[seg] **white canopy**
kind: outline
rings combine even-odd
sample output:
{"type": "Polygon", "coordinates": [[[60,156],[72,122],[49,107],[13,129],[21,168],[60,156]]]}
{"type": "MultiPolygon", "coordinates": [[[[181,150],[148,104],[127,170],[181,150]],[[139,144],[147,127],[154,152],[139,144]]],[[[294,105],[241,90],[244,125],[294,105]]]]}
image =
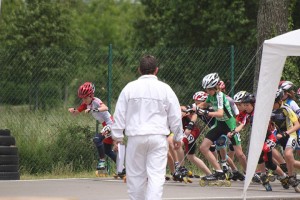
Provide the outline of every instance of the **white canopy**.
{"type": "Polygon", "coordinates": [[[256,97],[256,103],[254,113],[254,117],[252,129],[251,134],[250,144],[248,156],[247,166],[246,177],[244,184],[243,196],[246,200],[246,194],[248,187],[255,172],[266,134],[269,119],[271,115],[273,104],[278,86],[282,73],[282,72],[287,56],[300,56],[300,29],[293,31],[280,35],[269,40],[265,40],[263,45],[263,49],[260,70],[257,94],[256,97]]]}

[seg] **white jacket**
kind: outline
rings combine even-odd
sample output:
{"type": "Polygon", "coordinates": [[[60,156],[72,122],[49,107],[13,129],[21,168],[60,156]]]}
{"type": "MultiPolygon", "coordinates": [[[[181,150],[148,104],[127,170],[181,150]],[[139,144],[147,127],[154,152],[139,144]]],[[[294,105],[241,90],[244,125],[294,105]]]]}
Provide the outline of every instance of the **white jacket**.
{"type": "Polygon", "coordinates": [[[115,108],[114,119],[115,122],[112,126],[112,138],[118,141],[123,141],[123,130],[127,136],[159,134],[168,136],[171,130],[174,134],[174,141],[182,141],[183,133],[180,104],[177,97],[169,85],[158,80],[155,75],[143,75],[138,79],[129,83],[125,86],[120,94],[115,108]]]}

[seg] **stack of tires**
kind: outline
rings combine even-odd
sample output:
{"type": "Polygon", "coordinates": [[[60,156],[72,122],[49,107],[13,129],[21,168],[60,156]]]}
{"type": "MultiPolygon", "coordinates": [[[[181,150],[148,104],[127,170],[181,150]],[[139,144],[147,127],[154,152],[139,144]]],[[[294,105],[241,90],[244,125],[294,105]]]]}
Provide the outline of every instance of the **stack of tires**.
{"type": "Polygon", "coordinates": [[[11,135],[10,130],[6,129],[0,129],[0,180],[18,180],[20,179],[19,166],[19,162],[18,149],[15,145],[16,143],[15,138],[11,135]]]}

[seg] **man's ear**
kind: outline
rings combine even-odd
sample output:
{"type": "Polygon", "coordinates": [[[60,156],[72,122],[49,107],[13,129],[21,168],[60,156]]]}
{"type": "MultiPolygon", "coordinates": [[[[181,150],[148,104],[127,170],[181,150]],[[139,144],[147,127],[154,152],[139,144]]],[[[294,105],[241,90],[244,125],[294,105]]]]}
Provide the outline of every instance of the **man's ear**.
{"type": "Polygon", "coordinates": [[[141,75],[142,74],[140,70],[140,67],[138,67],[138,71],[141,75]]]}
{"type": "Polygon", "coordinates": [[[154,72],[154,74],[155,76],[158,72],[159,68],[157,66],[154,72]]]}

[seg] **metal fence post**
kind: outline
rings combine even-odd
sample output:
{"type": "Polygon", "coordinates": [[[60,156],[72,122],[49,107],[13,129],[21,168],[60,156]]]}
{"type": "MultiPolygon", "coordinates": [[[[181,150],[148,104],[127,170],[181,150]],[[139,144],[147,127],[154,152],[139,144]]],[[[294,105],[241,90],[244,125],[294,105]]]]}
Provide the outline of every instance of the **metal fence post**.
{"type": "MultiPolygon", "coordinates": [[[[111,111],[111,101],[112,85],[112,44],[109,45],[108,54],[108,69],[107,86],[107,105],[110,113],[111,111]]],[[[107,170],[109,175],[110,175],[111,168],[110,167],[110,161],[106,155],[107,170]]]]}
{"type": "Polygon", "coordinates": [[[235,96],[234,95],[234,86],[235,88],[234,81],[234,47],[232,44],[230,50],[231,54],[230,52],[231,56],[231,97],[235,96]]]}
{"type": "Polygon", "coordinates": [[[107,88],[107,92],[108,90],[107,96],[108,94],[107,99],[107,105],[109,109],[110,112],[111,110],[111,101],[112,85],[112,44],[109,45],[109,50],[108,55],[109,53],[108,62],[108,71],[107,88]]]}

